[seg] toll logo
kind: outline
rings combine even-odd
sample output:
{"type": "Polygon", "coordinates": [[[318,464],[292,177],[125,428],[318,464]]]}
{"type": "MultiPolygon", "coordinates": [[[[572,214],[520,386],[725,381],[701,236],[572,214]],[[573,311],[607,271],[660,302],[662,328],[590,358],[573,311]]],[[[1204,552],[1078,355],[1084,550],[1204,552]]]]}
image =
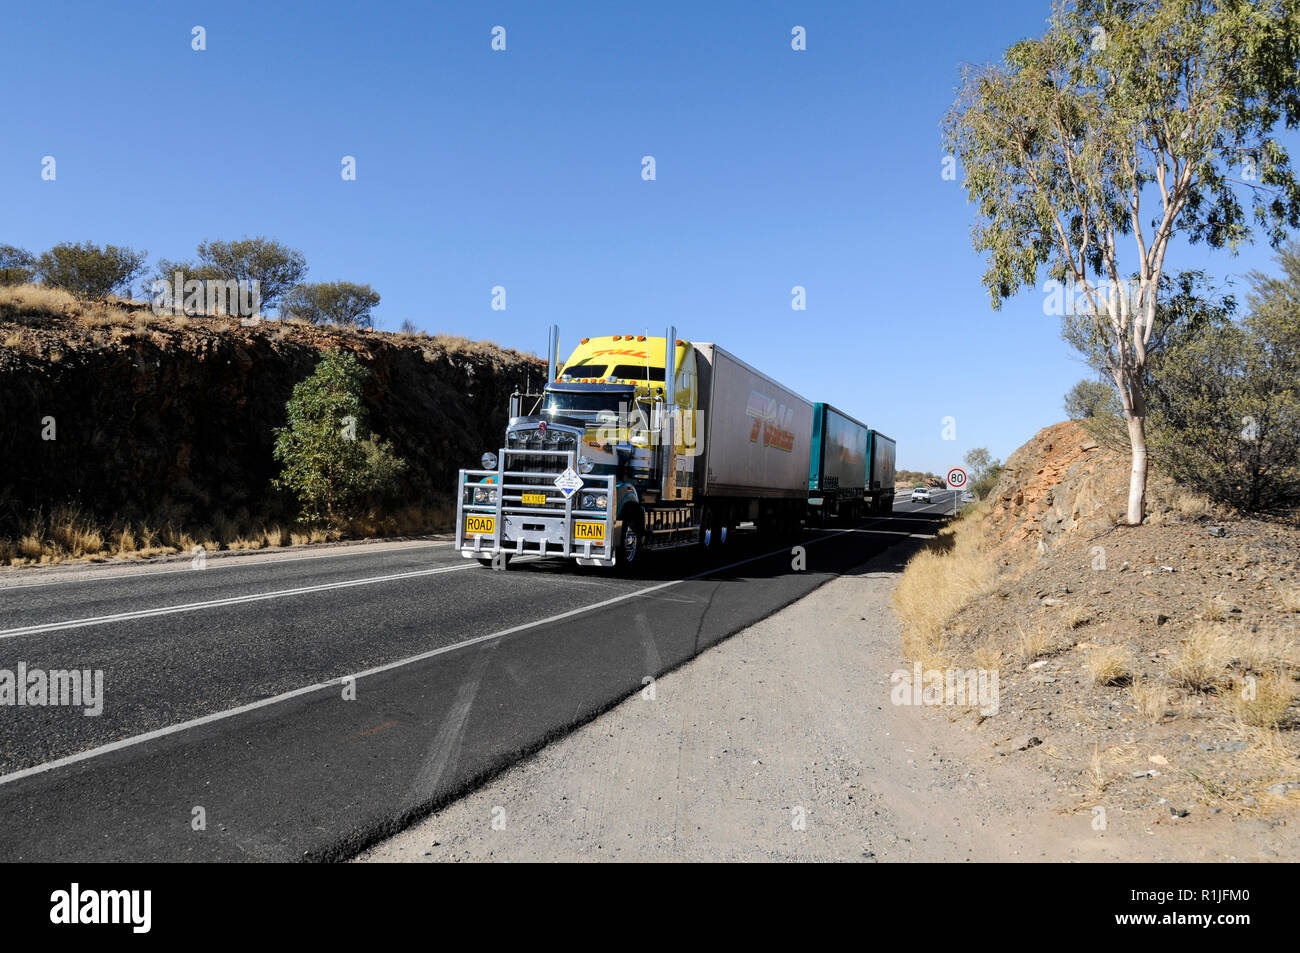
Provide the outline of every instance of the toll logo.
{"type": "Polygon", "coordinates": [[[769,397],[756,390],[751,390],[746,411],[747,416],[753,419],[750,436],[751,442],[761,442],[763,446],[777,449],[787,452],[793,452],[795,437],[792,427],[794,418],[794,410],[778,403],[775,398],[769,397]]]}

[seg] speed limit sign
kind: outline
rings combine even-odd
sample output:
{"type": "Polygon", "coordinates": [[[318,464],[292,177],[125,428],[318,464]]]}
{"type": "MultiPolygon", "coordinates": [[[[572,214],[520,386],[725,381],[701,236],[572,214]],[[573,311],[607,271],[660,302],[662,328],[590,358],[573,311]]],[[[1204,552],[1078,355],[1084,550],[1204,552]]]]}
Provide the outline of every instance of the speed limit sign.
{"type": "Polygon", "coordinates": [[[954,467],[948,471],[946,480],[950,488],[959,489],[965,486],[967,482],[967,474],[965,470],[959,467],[954,467]]]}

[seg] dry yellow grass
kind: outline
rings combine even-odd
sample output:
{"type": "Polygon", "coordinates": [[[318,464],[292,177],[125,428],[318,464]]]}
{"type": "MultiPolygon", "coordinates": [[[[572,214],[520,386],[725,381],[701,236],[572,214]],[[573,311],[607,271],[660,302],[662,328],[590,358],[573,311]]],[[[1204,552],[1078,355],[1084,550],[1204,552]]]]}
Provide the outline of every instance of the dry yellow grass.
{"type": "Polygon", "coordinates": [[[12,349],[17,347],[22,344],[24,339],[21,332],[12,332],[4,338],[4,347],[12,349]]]}
{"type": "Polygon", "coordinates": [[[455,508],[450,502],[431,505],[411,505],[391,514],[354,521],[342,527],[303,526],[295,524],[260,524],[244,509],[230,517],[217,513],[210,526],[183,524],[178,515],[164,508],[152,526],[141,521],[100,523],[70,507],[32,514],[15,538],[0,539],[0,565],[46,564],[73,559],[99,560],[111,557],[140,558],[193,552],[200,544],[208,554],[223,550],[250,550],[337,541],[343,539],[425,534],[442,531],[453,524],[455,508]]]}
{"type": "Polygon", "coordinates": [[[31,534],[27,534],[21,538],[18,546],[18,550],[21,555],[28,559],[39,559],[45,550],[41,539],[39,535],[31,534]]]}
{"type": "Polygon", "coordinates": [[[1295,647],[1294,643],[1276,632],[1266,631],[1247,635],[1240,635],[1233,639],[1230,662],[1243,673],[1263,674],[1275,671],[1284,671],[1296,666],[1296,662],[1290,656],[1295,647]]]}
{"type": "Polygon", "coordinates": [[[1113,769],[1108,770],[1107,765],[1108,758],[1113,756],[1116,750],[1112,748],[1103,753],[1098,744],[1094,743],[1093,751],[1089,754],[1083,777],[1087,788],[1092,797],[1097,797],[1104,793],[1115,779],[1113,769]]]}
{"type": "Polygon", "coordinates": [[[1181,517],[1189,519],[1211,516],[1216,513],[1215,504],[1206,496],[1193,492],[1180,489],[1175,492],[1172,502],[1173,508],[1181,517]]]}
{"type": "Polygon", "coordinates": [[[995,568],[985,559],[978,513],[958,521],[940,532],[939,537],[910,560],[895,590],[893,605],[903,623],[903,647],[908,658],[921,661],[946,654],[943,631],[946,624],[969,602],[991,591],[995,580],[995,568]]]}
{"type": "Polygon", "coordinates": [[[1176,684],[1193,691],[1211,691],[1223,682],[1229,662],[1233,656],[1232,645],[1221,626],[1201,623],[1194,627],[1184,642],[1182,649],[1170,669],[1170,676],[1176,684]]]}
{"type": "Polygon", "coordinates": [[[1156,680],[1133,677],[1129,685],[1130,697],[1139,714],[1153,724],[1160,722],[1165,716],[1169,699],[1169,692],[1165,685],[1156,680]]]}
{"type": "Polygon", "coordinates": [[[1023,664],[1028,664],[1052,653],[1059,647],[1057,641],[1047,627],[1039,623],[1033,623],[1028,628],[1018,625],[1019,638],[1017,642],[1018,654],[1023,664]]]}
{"type": "Polygon", "coordinates": [[[1089,651],[1085,664],[1096,685],[1111,686],[1124,684],[1132,679],[1132,656],[1128,649],[1121,645],[1109,645],[1096,648],[1089,651]]]}
{"type": "Polygon", "coordinates": [[[1061,621],[1065,628],[1070,630],[1076,629],[1091,622],[1093,617],[1088,611],[1079,606],[1071,606],[1062,610],[1061,617],[1061,621]]]}
{"type": "Polygon", "coordinates": [[[116,554],[121,555],[134,554],[138,548],[138,543],[130,524],[126,524],[117,533],[113,541],[113,548],[116,554]]]}
{"type": "Polygon", "coordinates": [[[24,284],[9,286],[0,286],[0,316],[16,317],[39,316],[73,316],[81,310],[81,305],[73,295],[63,290],[36,284],[24,284]]]}
{"type": "Polygon", "coordinates": [[[1300,587],[1291,587],[1281,590],[1281,604],[1285,611],[1295,613],[1300,613],[1300,587]]]}
{"type": "Polygon", "coordinates": [[[1214,622],[1224,622],[1230,613],[1231,605],[1220,595],[1215,595],[1203,605],[1201,616],[1204,620],[1214,622]]]}
{"type": "Polygon", "coordinates": [[[1286,719],[1288,710],[1297,695],[1296,684],[1289,674],[1274,671],[1257,677],[1247,676],[1236,681],[1221,697],[1226,710],[1240,722],[1249,726],[1268,729],[1277,729],[1286,719]]]}
{"type": "Polygon", "coordinates": [[[1003,651],[990,642],[986,642],[975,649],[973,656],[976,667],[989,672],[998,671],[1001,667],[1003,660],[1003,651]]]}

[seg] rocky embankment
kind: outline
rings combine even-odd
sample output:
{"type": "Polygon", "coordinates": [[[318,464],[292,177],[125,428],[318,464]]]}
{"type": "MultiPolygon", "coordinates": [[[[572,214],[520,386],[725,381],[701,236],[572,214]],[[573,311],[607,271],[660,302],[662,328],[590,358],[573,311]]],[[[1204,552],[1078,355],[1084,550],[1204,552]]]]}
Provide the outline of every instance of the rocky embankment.
{"type": "Polygon", "coordinates": [[[364,397],[370,424],[408,463],[402,498],[422,503],[448,499],[457,468],[475,464],[483,450],[498,447],[510,392],[545,377],[545,364],[533,356],[458,338],[401,335],[269,322],[248,326],[227,318],[183,319],[159,318],[140,307],[116,305],[65,309],[65,313],[33,315],[0,310],[0,537],[19,533],[33,512],[71,505],[99,522],[207,523],[223,519],[292,518],[291,502],[271,492],[270,481],[279,469],[272,457],[273,429],[285,422],[285,404],[295,384],[311,373],[322,351],[335,348],[353,352],[372,372],[364,397]]]}
{"type": "Polygon", "coordinates": [[[1235,515],[1152,474],[1147,521],[1140,526],[1123,525],[1129,465],[1127,455],[1098,446],[1076,422],[1045,428],[1012,456],[994,492],[956,527],[944,555],[915,563],[919,581],[932,593],[958,577],[968,586],[955,610],[910,643],[955,666],[999,670],[1001,698],[996,716],[953,710],[950,714],[983,739],[989,758],[1012,757],[1038,768],[1066,811],[1133,818],[1142,824],[1191,824],[1222,816],[1284,826],[1300,806],[1300,530],[1294,521],[1235,515]]]}

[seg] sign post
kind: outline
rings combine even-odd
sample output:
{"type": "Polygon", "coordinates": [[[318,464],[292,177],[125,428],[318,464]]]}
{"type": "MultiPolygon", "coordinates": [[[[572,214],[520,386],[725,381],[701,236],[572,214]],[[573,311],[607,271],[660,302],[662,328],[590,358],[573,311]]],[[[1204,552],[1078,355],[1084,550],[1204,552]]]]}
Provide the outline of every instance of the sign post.
{"type": "Polygon", "coordinates": [[[949,489],[953,491],[953,504],[952,515],[957,515],[957,507],[958,491],[965,487],[968,477],[966,471],[960,467],[953,467],[947,472],[946,479],[949,489]]]}

